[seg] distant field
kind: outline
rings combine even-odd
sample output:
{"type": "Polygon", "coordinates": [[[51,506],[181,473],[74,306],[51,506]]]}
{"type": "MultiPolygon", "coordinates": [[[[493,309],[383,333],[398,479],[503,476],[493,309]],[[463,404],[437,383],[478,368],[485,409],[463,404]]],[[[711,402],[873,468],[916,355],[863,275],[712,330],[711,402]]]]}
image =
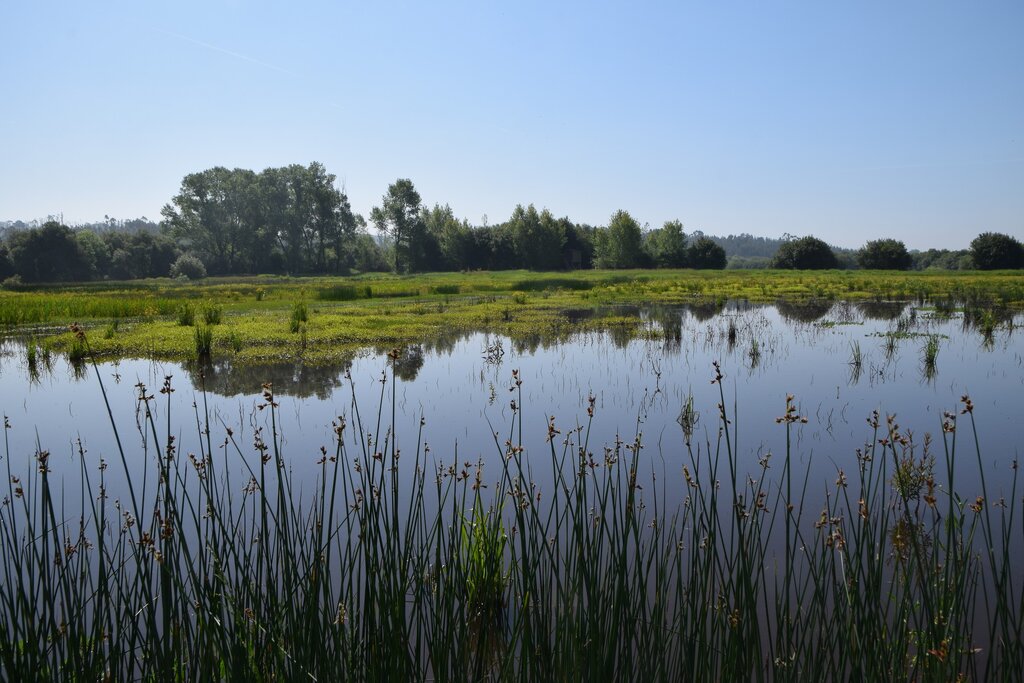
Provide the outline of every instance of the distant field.
{"type": "Polygon", "coordinates": [[[274,277],[210,278],[199,283],[158,280],[39,287],[20,291],[0,291],[0,325],[9,332],[34,335],[45,350],[76,352],[72,335],[59,329],[78,321],[88,330],[88,348],[102,356],[187,358],[206,348],[214,355],[229,354],[241,361],[262,362],[301,355],[311,362],[332,360],[363,347],[400,345],[482,329],[515,337],[542,335],[548,340],[590,329],[641,330],[641,320],[632,312],[616,309],[621,305],[648,304],[719,306],[728,299],[761,302],[823,300],[920,300],[1003,308],[1024,307],[1024,276],[1016,272],[749,271],[645,270],[548,273],[517,271],[338,277],[274,277]]]}

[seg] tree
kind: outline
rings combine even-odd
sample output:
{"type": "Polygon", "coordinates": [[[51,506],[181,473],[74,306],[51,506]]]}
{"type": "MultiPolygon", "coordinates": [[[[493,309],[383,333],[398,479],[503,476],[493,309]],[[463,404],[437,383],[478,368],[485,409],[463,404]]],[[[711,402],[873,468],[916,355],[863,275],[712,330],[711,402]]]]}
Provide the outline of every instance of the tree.
{"type": "Polygon", "coordinates": [[[912,267],[913,261],[903,242],[893,239],[881,239],[867,242],[857,255],[857,262],[861,268],[883,270],[906,270],[912,267]]]}
{"type": "Polygon", "coordinates": [[[421,198],[410,179],[398,179],[395,183],[391,184],[383,197],[381,206],[373,208],[370,218],[377,228],[391,237],[394,243],[394,268],[396,272],[410,272],[422,268],[425,230],[420,213],[421,198]]]}
{"type": "Polygon", "coordinates": [[[700,269],[724,269],[726,265],[726,256],[725,249],[710,238],[701,236],[688,248],[687,259],[690,267],[700,269]]]}
{"type": "Polygon", "coordinates": [[[1008,235],[998,233],[986,232],[977,236],[970,244],[970,253],[975,267],[982,270],[1003,269],[1015,269],[1024,268],[1024,246],[1016,239],[1008,235]]]}
{"type": "Polygon", "coordinates": [[[598,232],[597,241],[595,245],[595,257],[597,268],[635,268],[641,264],[642,250],[642,233],[639,225],[626,211],[620,210],[611,216],[608,227],[598,232]]]}
{"type": "Polygon", "coordinates": [[[74,234],[88,266],[90,279],[99,279],[108,273],[110,262],[110,252],[105,241],[91,229],[80,229],[74,234]]]}
{"type": "Polygon", "coordinates": [[[687,266],[687,239],[681,223],[677,220],[666,222],[662,228],[654,230],[646,234],[645,245],[648,253],[655,266],[662,268],[681,268],[687,266]]]}
{"type": "Polygon", "coordinates": [[[506,226],[511,236],[518,266],[534,270],[554,270],[563,266],[562,251],[566,238],[563,227],[547,209],[539,213],[531,203],[527,208],[517,205],[506,226]]]}
{"type": "Polygon", "coordinates": [[[229,170],[223,167],[217,167],[185,176],[178,194],[161,211],[168,230],[184,246],[200,256],[211,272],[220,273],[236,272],[236,267],[250,236],[254,231],[250,209],[255,206],[254,197],[248,192],[255,179],[254,172],[241,169],[229,170]]]}
{"type": "Polygon", "coordinates": [[[826,269],[838,267],[838,261],[830,246],[823,241],[812,236],[808,236],[797,239],[790,239],[781,245],[772,260],[772,267],[786,269],[826,269]]]}
{"type": "Polygon", "coordinates": [[[16,273],[26,282],[61,282],[87,280],[91,274],[88,260],[74,234],[70,228],[55,221],[49,221],[39,228],[16,232],[11,236],[9,244],[10,258],[16,273]]]}
{"type": "Polygon", "coordinates": [[[0,283],[15,273],[14,265],[10,258],[9,250],[6,244],[0,242],[0,283]]]}
{"type": "Polygon", "coordinates": [[[470,228],[467,222],[458,220],[448,205],[443,206],[436,204],[431,210],[423,209],[422,216],[426,232],[430,239],[432,248],[436,251],[436,260],[432,265],[433,270],[459,270],[467,267],[470,238],[470,228]]]}
{"type": "Polygon", "coordinates": [[[560,219],[566,238],[563,248],[563,261],[565,269],[589,269],[593,267],[595,244],[595,229],[591,226],[584,224],[576,225],[568,217],[560,219]]]}

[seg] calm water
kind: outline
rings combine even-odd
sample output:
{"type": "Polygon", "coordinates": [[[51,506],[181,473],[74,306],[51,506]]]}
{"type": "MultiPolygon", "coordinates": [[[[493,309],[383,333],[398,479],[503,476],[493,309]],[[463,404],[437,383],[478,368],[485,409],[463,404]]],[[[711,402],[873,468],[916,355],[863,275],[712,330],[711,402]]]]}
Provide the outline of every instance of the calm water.
{"type": "MultiPolygon", "coordinates": [[[[678,415],[689,394],[699,415],[693,444],[717,439],[719,387],[711,384],[714,360],[721,363],[727,408],[738,429],[738,454],[753,473],[760,455],[785,453],[785,430],[774,419],[783,414],[788,393],[809,423],[795,429],[794,457],[811,473],[811,491],[821,491],[836,478],[837,467],[855,471],[854,451],[872,438],[866,419],[874,409],[892,414],[922,442],[926,432],[940,438],[943,411],[958,409],[961,395],[969,394],[974,402],[985,466],[997,488],[1003,486],[1012,461],[1020,456],[1024,405],[1024,336],[1013,330],[1024,318],[1009,319],[987,338],[956,314],[948,317],[904,304],[837,304],[792,307],[729,305],[722,310],[658,308],[637,311],[655,333],[644,339],[628,339],[614,332],[582,335],[555,345],[478,334],[406,350],[398,366],[399,381],[380,383],[386,352],[365,350],[344,367],[281,366],[233,368],[226,360],[204,370],[211,429],[215,445],[231,427],[245,457],[252,457],[253,430],[267,423],[269,411],[259,411],[261,384],[271,381],[278,400],[283,447],[299,486],[313,480],[322,445],[333,452],[331,422],[344,415],[354,424],[353,391],[365,431],[375,432],[382,385],[386,394],[382,436],[389,424],[393,390],[398,447],[411,456],[422,444],[417,437],[421,415],[425,420],[422,435],[433,461],[485,461],[485,471],[497,476],[498,446],[508,435],[513,368],[522,376],[523,439],[541,485],[550,480],[548,418],[564,433],[585,420],[589,395],[597,399],[589,449],[597,453],[619,435],[627,441],[642,431],[645,460],[673,492],[686,456],[678,415]],[[939,350],[934,373],[926,371],[922,352],[929,335],[937,335],[939,350]],[[901,331],[894,348],[886,349],[886,332],[901,331]],[[851,364],[858,345],[863,361],[851,364]],[[756,340],[759,356],[750,354],[756,340]]],[[[132,467],[142,468],[136,383],[143,383],[153,395],[161,430],[169,412],[181,455],[199,451],[194,402],[204,411],[198,367],[138,359],[105,364],[77,371],[59,357],[30,371],[23,342],[8,339],[0,349],[0,411],[8,417],[12,473],[28,473],[37,442],[50,451],[55,475],[73,477],[64,491],[73,503],[81,464],[75,453],[79,437],[87,450],[86,466],[119,461],[99,380],[103,382],[132,467]],[[173,377],[170,406],[159,391],[165,376],[173,377]]],[[[957,488],[965,498],[977,495],[975,453],[963,449],[957,488]]],[[[228,461],[241,462],[238,454],[227,453],[228,461]]]]}

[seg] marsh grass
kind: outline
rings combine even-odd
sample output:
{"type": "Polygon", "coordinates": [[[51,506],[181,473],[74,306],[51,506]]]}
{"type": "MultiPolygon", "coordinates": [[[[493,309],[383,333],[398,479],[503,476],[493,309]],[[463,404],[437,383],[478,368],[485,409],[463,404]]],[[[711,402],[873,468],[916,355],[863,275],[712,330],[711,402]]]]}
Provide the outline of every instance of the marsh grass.
{"type": "Polygon", "coordinates": [[[137,438],[120,433],[98,371],[96,375],[117,445],[108,462],[78,445],[73,472],[53,472],[54,461],[40,443],[29,471],[15,471],[4,425],[8,489],[0,514],[0,666],[7,680],[783,680],[1013,680],[1024,665],[1018,567],[1013,552],[1022,542],[1016,462],[1005,472],[1005,499],[991,500],[970,400],[943,418],[940,448],[876,413],[870,416],[865,444],[828,483],[821,510],[804,506],[812,482],[797,444],[804,419],[790,396],[776,428],[785,451],[762,456],[752,471],[741,470],[735,412],[730,413],[717,364],[718,420],[702,444],[690,437],[696,422],[691,398],[682,407],[680,424],[692,426],[675,454],[675,474],[654,465],[639,432],[595,449],[588,435],[599,408],[592,397],[582,418],[563,428],[551,417],[544,435],[527,434],[520,373],[511,371],[511,420],[495,432],[493,461],[430,453],[421,418],[414,443],[397,442],[397,351],[381,376],[380,398],[369,407],[355,402],[332,425],[335,443],[316,454],[285,454],[281,436],[281,411],[270,385],[264,387],[253,432],[243,442],[227,425],[212,422],[201,393],[192,413],[172,420],[171,377],[155,392],[139,384],[137,438]],[[978,467],[980,490],[958,491],[953,462],[970,459],[978,467]],[[61,489],[77,479],[81,503],[69,505],[61,489]],[[294,481],[299,467],[317,471],[312,488],[294,481]],[[678,508],[667,503],[668,486],[685,491],[678,508]],[[111,489],[117,468],[125,482],[115,498],[111,489]],[[191,424],[187,456],[181,446],[191,424]],[[546,469],[550,485],[537,484],[546,469]]]}
{"type": "Polygon", "coordinates": [[[193,326],[195,323],[195,306],[190,303],[181,303],[176,310],[176,321],[179,326],[193,326]]]}
{"type": "Polygon", "coordinates": [[[208,304],[203,307],[202,311],[204,324],[208,326],[221,324],[223,315],[223,307],[216,305],[208,304]]]}
{"type": "Polygon", "coordinates": [[[298,302],[293,305],[289,324],[289,328],[292,333],[298,333],[301,329],[305,329],[305,324],[308,320],[308,312],[306,304],[302,302],[298,302]]]}
{"type": "MultiPolygon", "coordinates": [[[[202,284],[161,280],[37,287],[24,291],[0,292],[0,326],[11,327],[57,322],[62,326],[73,320],[105,323],[116,318],[130,324],[114,336],[94,339],[94,350],[106,357],[140,356],[185,359],[193,356],[192,338],[171,328],[176,321],[189,326],[206,319],[196,303],[223,310],[222,325],[240,330],[248,342],[239,362],[266,362],[289,354],[301,320],[291,320],[298,306],[312,297],[321,303],[307,329],[316,349],[303,353],[307,360],[328,362],[368,344],[402,345],[449,334],[452,330],[497,332],[511,337],[565,334],[568,327],[581,331],[613,329],[623,317],[615,308],[652,303],[685,307],[701,318],[720,312],[726,301],[779,302],[779,311],[796,320],[816,321],[839,301],[934,301],[954,312],[963,301],[964,311],[1019,311],[1024,304],[1024,280],[1009,274],[763,271],[755,273],[656,270],[652,271],[587,271],[553,274],[520,271],[290,278],[284,277],[207,278],[202,284]],[[587,310],[594,314],[584,320],[570,318],[563,312],[587,310]]],[[[70,338],[56,335],[51,341],[63,351],[70,338]]],[[[897,325],[914,326],[914,307],[897,325]]],[[[647,333],[636,314],[632,326],[638,335],[647,333]]]]}
{"type": "Polygon", "coordinates": [[[937,358],[940,346],[939,336],[934,334],[928,336],[924,345],[921,350],[923,371],[924,376],[931,381],[937,374],[937,358]]]}
{"type": "Polygon", "coordinates": [[[194,338],[195,356],[198,358],[210,358],[213,348],[213,331],[209,325],[196,325],[194,329],[194,338]]]}

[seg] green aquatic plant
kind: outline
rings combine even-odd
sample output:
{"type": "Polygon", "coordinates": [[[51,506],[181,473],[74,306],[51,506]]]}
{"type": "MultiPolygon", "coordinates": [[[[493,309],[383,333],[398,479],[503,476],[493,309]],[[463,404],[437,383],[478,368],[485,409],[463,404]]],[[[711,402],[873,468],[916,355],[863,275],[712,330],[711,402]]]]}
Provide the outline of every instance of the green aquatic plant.
{"type": "Polygon", "coordinates": [[[194,344],[195,356],[199,358],[209,357],[212,353],[213,345],[213,331],[209,325],[197,325],[194,329],[194,344]]]}
{"type": "Polygon", "coordinates": [[[289,328],[292,333],[296,333],[300,331],[300,328],[304,328],[303,323],[308,322],[308,313],[306,304],[302,302],[298,302],[293,305],[291,313],[289,328]]]}
{"type": "Polygon", "coordinates": [[[205,305],[202,310],[204,324],[209,325],[218,325],[222,323],[223,307],[216,305],[205,305]]]}
{"type": "Polygon", "coordinates": [[[195,322],[195,306],[190,303],[183,303],[176,308],[176,318],[178,326],[193,326],[195,322]]]}
{"type": "Polygon", "coordinates": [[[938,335],[932,335],[928,336],[924,346],[921,351],[922,355],[923,371],[926,378],[930,380],[934,378],[937,373],[937,358],[940,346],[938,335]]]}

